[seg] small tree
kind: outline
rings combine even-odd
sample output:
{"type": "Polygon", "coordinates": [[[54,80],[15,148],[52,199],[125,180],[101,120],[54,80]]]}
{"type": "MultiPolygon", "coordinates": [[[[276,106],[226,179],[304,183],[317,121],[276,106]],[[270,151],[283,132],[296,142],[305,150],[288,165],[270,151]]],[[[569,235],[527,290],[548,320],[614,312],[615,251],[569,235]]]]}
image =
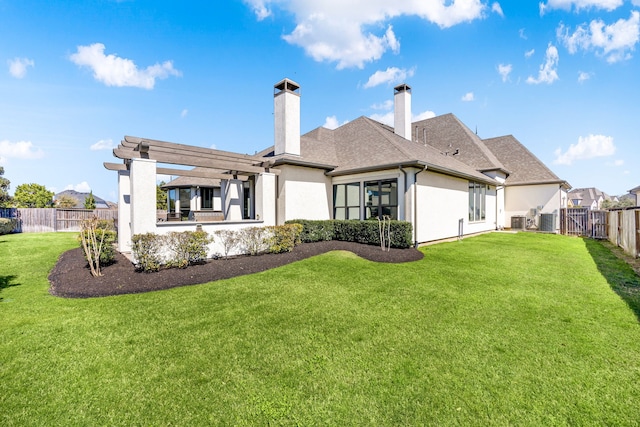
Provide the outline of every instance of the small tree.
{"type": "Polygon", "coordinates": [[[91,273],[94,277],[102,276],[101,269],[101,265],[112,263],[115,257],[115,252],[112,245],[115,240],[115,232],[109,225],[108,221],[102,221],[95,217],[82,221],[80,235],[79,239],[90,267],[91,273]]]}
{"type": "Polygon", "coordinates": [[[14,202],[16,207],[31,208],[49,208],[53,206],[53,199],[54,193],[46,189],[46,187],[42,185],[34,183],[22,184],[17,187],[14,196],[14,202]]]}
{"type": "Polygon", "coordinates": [[[11,197],[8,193],[10,186],[10,181],[3,177],[4,173],[4,168],[0,165],[0,207],[9,207],[11,202],[11,197]]]}
{"type": "Polygon", "coordinates": [[[84,208],[89,210],[93,210],[96,209],[96,204],[95,199],[91,191],[84,201],[84,208]]]}
{"type": "Polygon", "coordinates": [[[67,194],[62,194],[57,200],[56,198],[55,205],[56,207],[66,209],[75,207],[77,203],[77,200],[71,196],[67,194]]]}
{"type": "Polygon", "coordinates": [[[167,210],[167,192],[161,188],[161,187],[165,185],[165,181],[161,181],[156,187],[156,209],[161,210],[167,210]]]}

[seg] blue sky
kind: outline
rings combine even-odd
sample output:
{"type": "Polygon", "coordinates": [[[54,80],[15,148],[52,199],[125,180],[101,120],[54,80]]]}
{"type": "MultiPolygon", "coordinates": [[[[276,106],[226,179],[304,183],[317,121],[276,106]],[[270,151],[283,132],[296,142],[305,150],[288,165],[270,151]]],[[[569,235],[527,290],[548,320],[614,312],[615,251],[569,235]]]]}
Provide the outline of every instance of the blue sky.
{"type": "Polygon", "coordinates": [[[14,191],[19,184],[37,182],[56,192],[66,189],[89,191],[107,200],[117,200],[117,175],[103,168],[103,162],[121,162],[110,153],[124,134],[251,154],[273,144],[273,85],[287,76],[301,85],[301,128],[303,133],[320,126],[333,127],[365,115],[391,124],[393,86],[405,82],[412,87],[412,111],[417,118],[453,113],[483,138],[512,134],[573,187],[597,187],[610,194],[623,194],[640,184],[638,133],[640,110],[640,0],[550,0],[538,1],[425,0],[421,1],[355,0],[244,0],[206,1],[118,0],[48,1],[0,0],[0,129],[0,163],[14,191]]]}

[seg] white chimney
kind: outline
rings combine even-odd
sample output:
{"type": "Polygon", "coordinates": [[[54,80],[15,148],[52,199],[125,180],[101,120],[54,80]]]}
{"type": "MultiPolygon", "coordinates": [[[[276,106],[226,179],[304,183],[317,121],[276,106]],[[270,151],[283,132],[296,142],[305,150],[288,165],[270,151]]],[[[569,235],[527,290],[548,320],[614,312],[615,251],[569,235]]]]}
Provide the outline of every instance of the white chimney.
{"type": "Polygon", "coordinates": [[[300,155],[300,85],[288,79],[285,79],[274,86],[274,119],[275,147],[274,154],[279,155],[283,154],[300,155]]]}
{"type": "Polygon", "coordinates": [[[394,88],[394,132],[398,135],[406,139],[411,139],[411,89],[407,84],[402,84],[394,88]]]}

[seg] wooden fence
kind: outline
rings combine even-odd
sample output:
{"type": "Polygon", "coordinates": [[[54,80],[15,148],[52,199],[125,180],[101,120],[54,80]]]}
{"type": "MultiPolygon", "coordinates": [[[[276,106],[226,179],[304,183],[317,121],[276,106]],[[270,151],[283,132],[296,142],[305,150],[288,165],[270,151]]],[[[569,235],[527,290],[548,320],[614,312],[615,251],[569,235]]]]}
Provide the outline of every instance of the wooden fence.
{"type": "Polygon", "coordinates": [[[113,221],[117,221],[117,210],[113,209],[97,209],[93,210],[77,209],[32,208],[2,208],[0,211],[0,217],[17,219],[17,225],[13,232],[35,233],[33,232],[50,232],[79,231],[81,222],[94,216],[99,219],[113,221]]]}
{"type": "Polygon", "coordinates": [[[561,209],[561,233],[567,235],[573,235],[601,239],[607,239],[612,243],[622,248],[626,253],[635,257],[640,257],[640,207],[620,209],[605,211],[594,211],[584,208],[561,209]]]}
{"type": "Polygon", "coordinates": [[[599,239],[606,239],[608,235],[607,219],[608,215],[608,211],[596,211],[585,208],[570,208],[561,210],[560,224],[561,234],[568,235],[582,236],[599,239]]]}

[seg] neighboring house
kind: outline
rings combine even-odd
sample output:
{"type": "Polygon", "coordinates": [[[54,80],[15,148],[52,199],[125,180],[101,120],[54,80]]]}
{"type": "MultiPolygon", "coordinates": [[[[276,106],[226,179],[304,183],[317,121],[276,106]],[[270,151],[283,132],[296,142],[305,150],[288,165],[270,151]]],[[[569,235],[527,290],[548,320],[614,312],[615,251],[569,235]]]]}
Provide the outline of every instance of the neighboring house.
{"type": "Polygon", "coordinates": [[[614,202],[618,201],[617,197],[609,195],[594,187],[590,187],[588,188],[575,188],[568,192],[569,202],[569,206],[574,207],[580,207],[587,208],[591,210],[600,210],[603,201],[608,200],[614,202]]]}
{"type": "MultiPolygon", "coordinates": [[[[61,192],[54,195],[54,201],[57,200],[63,196],[67,196],[75,200],[76,200],[76,205],[72,208],[77,208],[84,209],[85,200],[89,195],[91,193],[80,192],[73,190],[65,190],[61,192]]],[[[113,208],[113,204],[104,200],[101,198],[93,195],[95,201],[96,209],[109,209],[113,208]]]]}
{"type": "MultiPolygon", "coordinates": [[[[250,226],[282,224],[291,219],[374,219],[382,216],[412,222],[415,244],[499,229],[510,223],[510,216],[535,213],[559,216],[559,210],[566,205],[568,184],[559,178],[512,136],[482,140],[451,114],[411,123],[411,88],[405,84],[394,88],[395,116],[394,128],[361,116],[333,130],[320,127],[300,136],[300,85],[287,79],[275,84],[274,99],[275,145],[253,156],[126,136],[114,153],[115,157],[125,160],[123,164],[104,163],[108,169],[119,171],[119,215],[121,236],[120,251],[127,251],[133,234],[195,228],[197,222],[204,230],[237,229],[250,226]],[[180,176],[163,187],[169,191],[169,208],[181,222],[156,222],[155,191],[156,173],[180,176]],[[160,167],[164,163],[191,166],[189,170],[160,167]]],[[[559,221],[554,220],[549,231],[557,230],[559,221]]]]}
{"type": "Polygon", "coordinates": [[[634,188],[630,190],[629,189],[629,194],[634,198],[633,201],[635,202],[635,206],[640,206],[640,186],[638,186],[634,188]]]}

